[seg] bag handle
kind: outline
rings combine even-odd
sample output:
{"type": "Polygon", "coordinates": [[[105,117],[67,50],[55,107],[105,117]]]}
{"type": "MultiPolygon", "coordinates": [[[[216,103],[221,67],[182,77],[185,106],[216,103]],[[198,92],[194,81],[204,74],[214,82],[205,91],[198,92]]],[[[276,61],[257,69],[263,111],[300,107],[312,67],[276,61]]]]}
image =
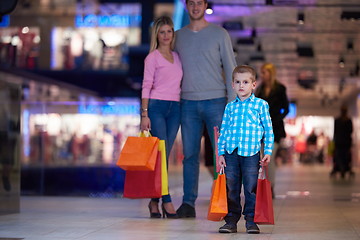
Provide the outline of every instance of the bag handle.
{"type": "Polygon", "coordinates": [[[258,179],[267,179],[268,177],[268,166],[261,165],[260,169],[259,167],[259,172],[258,179]]]}
{"type": "Polygon", "coordinates": [[[220,166],[219,175],[221,175],[225,173],[224,170],[224,166],[220,166]]]}
{"type": "Polygon", "coordinates": [[[152,136],[149,130],[142,130],[144,131],[140,131],[138,135],[140,137],[151,137],[152,136]]]}

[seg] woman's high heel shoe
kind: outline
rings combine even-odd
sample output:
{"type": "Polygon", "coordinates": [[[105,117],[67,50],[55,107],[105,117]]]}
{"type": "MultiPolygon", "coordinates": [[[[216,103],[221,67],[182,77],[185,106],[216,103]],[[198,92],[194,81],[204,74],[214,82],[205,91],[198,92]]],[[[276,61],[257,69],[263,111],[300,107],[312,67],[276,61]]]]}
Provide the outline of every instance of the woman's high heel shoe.
{"type": "Polygon", "coordinates": [[[151,204],[151,200],[148,205],[149,210],[150,214],[150,218],[161,218],[161,213],[157,212],[152,212],[151,204]]]}
{"type": "Polygon", "coordinates": [[[171,213],[167,212],[164,206],[164,203],[162,203],[162,206],[163,218],[168,217],[166,218],[177,219],[178,217],[177,213],[171,213]]]}

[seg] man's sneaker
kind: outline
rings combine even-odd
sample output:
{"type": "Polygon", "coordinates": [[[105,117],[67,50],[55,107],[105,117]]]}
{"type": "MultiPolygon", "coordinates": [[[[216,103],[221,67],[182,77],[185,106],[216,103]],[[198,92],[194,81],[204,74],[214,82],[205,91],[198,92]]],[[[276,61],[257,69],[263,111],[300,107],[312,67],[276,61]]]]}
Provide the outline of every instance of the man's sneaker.
{"type": "Polygon", "coordinates": [[[177,211],[176,212],[178,216],[178,218],[195,218],[196,216],[195,208],[188,204],[184,203],[177,209],[177,211]]]}
{"type": "Polygon", "coordinates": [[[219,228],[219,233],[235,233],[237,232],[237,228],[236,224],[228,223],[226,223],[226,224],[219,228]]]}
{"type": "Polygon", "coordinates": [[[246,232],[249,234],[258,234],[260,233],[260,229],[258,228],[257,224],[252,221],[246,221],[246,232]]]}

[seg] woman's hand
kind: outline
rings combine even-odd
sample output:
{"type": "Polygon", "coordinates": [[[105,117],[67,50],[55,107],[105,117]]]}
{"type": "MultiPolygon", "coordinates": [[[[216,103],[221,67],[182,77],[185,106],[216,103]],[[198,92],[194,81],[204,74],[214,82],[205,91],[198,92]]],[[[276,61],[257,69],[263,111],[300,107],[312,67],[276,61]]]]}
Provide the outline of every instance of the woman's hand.
{"type": "Polygon", "coordinates": [[[151,124],[150,120],[148,116],[144,117],[142,115],[141,120],[140,129],[141,131],[145,131],[146,129],[146,131],[151,130],[151,124]]]}

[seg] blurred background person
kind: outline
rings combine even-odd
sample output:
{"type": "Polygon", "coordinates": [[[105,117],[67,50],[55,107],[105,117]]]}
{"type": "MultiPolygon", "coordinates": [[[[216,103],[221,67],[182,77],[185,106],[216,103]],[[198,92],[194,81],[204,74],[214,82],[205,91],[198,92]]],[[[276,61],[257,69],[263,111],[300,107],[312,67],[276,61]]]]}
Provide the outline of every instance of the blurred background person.
{"type": "Polygon", "coordinates": [[[336,173],[340,171],[341,178],[345,178],[345,173],[349,173],[350,177],[354,177],[354,173],[352,170],[352,153],[351,155],[352,138],[353,126],[351,118],[348,115],[348,111],[347,106],[343,105],[340,110],[340,116],[335,119],[334,130],[334,149],[333,168],[330,174],[331,177],[336,177],[336,173]]]}
{"type": "Polygon", "coordinates": [[[275,197],[274,188],[275,185],[276,155],[281,139],[285,138],[286,136],[283,120],[289,111],[289,103],[286,92],[286,87],[276,79],[276,67],[271,63],[265,63],[261,68],[260,74],[261,82],[255,92],[256,97],[262,98],[268,102],[270,114],[272,121],[274,136],[274,142],[273,153],[271,156],[271,160],[268,169],[269,177],[270,182],[271,180],[273,198],[275,197]]]}
{"type": "Polygon", "coordinates": [[[318,163],[322,164],[324,163],[325,155],[326,155],[325,152],[327,152],[327,147],[328,143],[327,142],[328,140],[324,133],[325,132],[320,132],[320,133],[317,138],[317,151],[318,151],[317,155],[317,159],[318,163]]]}
{"type": "Polygon", "coordinates": [[[309,135],[306,140],[306,151],[304,154],[302,161],[304,163],[313,163],[317,161],[316,159],[317,151],[317,143],[318,137],[316,134],[314,128],[309,135]]]}
{"type": "MultiPolygon", "coordinates": [[[[151,130],[151,135],[165,141],[167,162],[180,125],[180,85],[183,74],[182,67],[178,54],[173,51],[174,45],[174,27],[171,18],[163,16],[154,21],[151,34],[150,52],[145,59],[144,76],[142,88],[141,117],[141,130],[151,130]]],[[[170,194],[162,196],[162,205],[163,217],[174,218],[178,218],[173,205],[170,194]]],[[[158,207],[159,199],[153,198],[148,205],[151,218],[160,218],[161,214],[158,207]]]]}

